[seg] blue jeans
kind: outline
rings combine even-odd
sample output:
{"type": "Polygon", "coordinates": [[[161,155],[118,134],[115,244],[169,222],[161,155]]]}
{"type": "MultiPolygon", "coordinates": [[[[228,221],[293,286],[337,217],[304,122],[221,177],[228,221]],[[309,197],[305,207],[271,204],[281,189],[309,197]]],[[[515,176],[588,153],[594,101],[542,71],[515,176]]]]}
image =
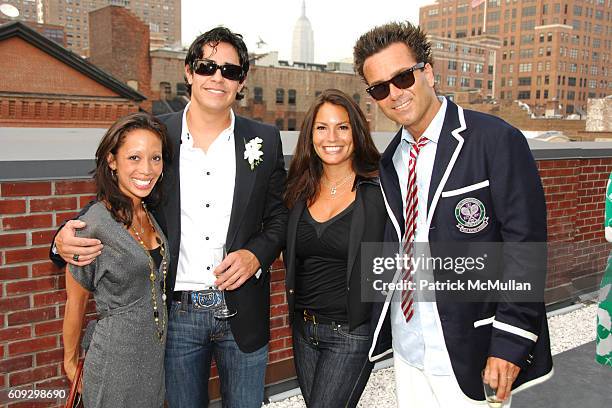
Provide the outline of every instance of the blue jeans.
{"type": "Polygon", "coordinates": [[[369,323],[362,324],[349,333],[347,325],[316,324],[304,321],[297,312],[293,325],[293,340],[294,358],[298,380],[306,405],[310,408],[318,408],[355,407],[366,385],[374,364],[368,361],[368,351],[371,343],[369,333],[369,323]]]}
{"type": "Polygon", "coordinates": [[[209,403],[208,386],[212,356],[214,356],[218,370],[221,387],[222,406],[230,408],[261,408],[264,396],[264,383],[268,349],[267,345],[252,353],[245,353],[240,351],[232,334],[228,321],[215,319],[213,315],[215,309],[195,309],[190,305],[183,305],[179,302],[173,302],[170,309],[165,360],[166,397],[169,408],[198,408],[207,407],[209,403]]]}

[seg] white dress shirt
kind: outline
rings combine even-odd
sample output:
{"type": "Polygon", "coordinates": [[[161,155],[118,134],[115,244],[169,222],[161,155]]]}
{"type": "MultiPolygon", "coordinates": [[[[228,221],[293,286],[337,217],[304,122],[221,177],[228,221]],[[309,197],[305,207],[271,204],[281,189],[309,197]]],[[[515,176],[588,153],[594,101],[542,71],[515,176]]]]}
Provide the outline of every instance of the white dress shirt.
{"type": "MultiPolygon", "coordinates": [[[[422,295],[418,289],[415,292],[414,313],[410,321],[406,322],[401,306],[401,290],[395,291],[390,306],[394,354],[406,363],[435,375],[452,375],[450,360],[444,341],[443,334],[437,309],[435,302],[429,302],[421,301],[422,295]]],[[[427,222],[427,204],[428,196],[439,136],[443,126],[446,111],[447,103],[445,98],[440,98],[442,104],[434,118],[422,135],[430,140],[419,152],[416,165],[416,177],[418,202],[417,207],[418,211],[414,243],[416,250],[424,249],[428,252],[428,246],[420,243],[428,243],[429,226],[427,222]]],[[[410,145],[415,143],[413,136],[403,127],[402,134],[402,139],[393,157],[394,166],[397,173],[403,200],[403,214],[407,213],[405,198],[407,194],[408,170],[410,145]]],[[[433,272],[416,269],[414,279],[418,283],[420,279],[425,279],[425,275],[433,272]]]]}
{"type": "Polygon", "coordinates": [[[181,227],[180,245],[175,291],[200,290],[209,288],[214,285],[215,277],[213,271],[216,265],[214,248],[222,247],[225,243],[231,214],[235,184],[236,164],[234,133],[235,115],[230,110],[231,120],[230,126],[221,132],[209,147],[207,152],[193,146],[193,139],[188,128],[187,119],[188,104],[185,109],[183,116],[179,164],[180,168],[180,205],[181,227]]]}

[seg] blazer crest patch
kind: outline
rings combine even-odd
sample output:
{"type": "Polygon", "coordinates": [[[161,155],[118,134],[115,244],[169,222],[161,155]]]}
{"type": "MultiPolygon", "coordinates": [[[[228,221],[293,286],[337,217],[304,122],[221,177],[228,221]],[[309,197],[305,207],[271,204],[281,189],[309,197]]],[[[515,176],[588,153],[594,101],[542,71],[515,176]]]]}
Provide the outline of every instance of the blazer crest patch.
{"type": "Polygon", "coordinates": [[[456,225],[460,232],[471,234],[482,231],[489,224],[489,218],[486,214],[486,209],[483,203],[479,200],[471,196],[460,201],[455,208],[455,217],[458,222],[456,225]]]}

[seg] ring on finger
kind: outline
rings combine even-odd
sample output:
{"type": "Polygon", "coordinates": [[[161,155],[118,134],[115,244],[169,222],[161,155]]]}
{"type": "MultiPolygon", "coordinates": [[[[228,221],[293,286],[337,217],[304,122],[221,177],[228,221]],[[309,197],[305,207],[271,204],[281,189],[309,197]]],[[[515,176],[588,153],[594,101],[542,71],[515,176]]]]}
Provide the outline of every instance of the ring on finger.
{"type": "Polygon", "coordinates": [[[79,260],[79,254],[74,254],[72,258],[75,262],[78,262],[79,260]]]}

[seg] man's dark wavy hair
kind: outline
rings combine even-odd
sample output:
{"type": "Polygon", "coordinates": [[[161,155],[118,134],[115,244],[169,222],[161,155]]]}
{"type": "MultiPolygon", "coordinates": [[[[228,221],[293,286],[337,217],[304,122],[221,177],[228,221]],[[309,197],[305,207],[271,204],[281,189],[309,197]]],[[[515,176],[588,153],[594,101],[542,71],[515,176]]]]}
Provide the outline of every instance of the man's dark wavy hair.
{"type": "Polygon", "coordinates": [[[433,67],[433,61],[430,42],[428,40],[425,32],[420,28],[407,21],[405,22],[391,22],[374,28],[361,36],[357,41],[353,49],[355,71],[365,80],[363,70],[363,66],[366,59],[395,43],[401,43],[406,44],[411,51],[414,59],[418,62],[428,63],[433,67]]]}
{"type": "MultiPolygon", "coordinates": [[[[203,58],[203,45],[210,45],[214,50],[220,42],[224,42],[233,46],[237,53],[239,58],[239,63],[243,71],[241,82],[245,79],[250,67],[248,52],[246,45],[241,34],[235,33],[225,27],[220,26],[212,29],[197,37],[190,46],[185,59],[185,64],[193,75],[195,60],[203,58]]],[[[184,80],[188,91],[191,96],[191,86],[185,76],[184,80]]],[[[240,100],[244,98],[244,94],[238,93],[235,100],[240,100]]]]}

